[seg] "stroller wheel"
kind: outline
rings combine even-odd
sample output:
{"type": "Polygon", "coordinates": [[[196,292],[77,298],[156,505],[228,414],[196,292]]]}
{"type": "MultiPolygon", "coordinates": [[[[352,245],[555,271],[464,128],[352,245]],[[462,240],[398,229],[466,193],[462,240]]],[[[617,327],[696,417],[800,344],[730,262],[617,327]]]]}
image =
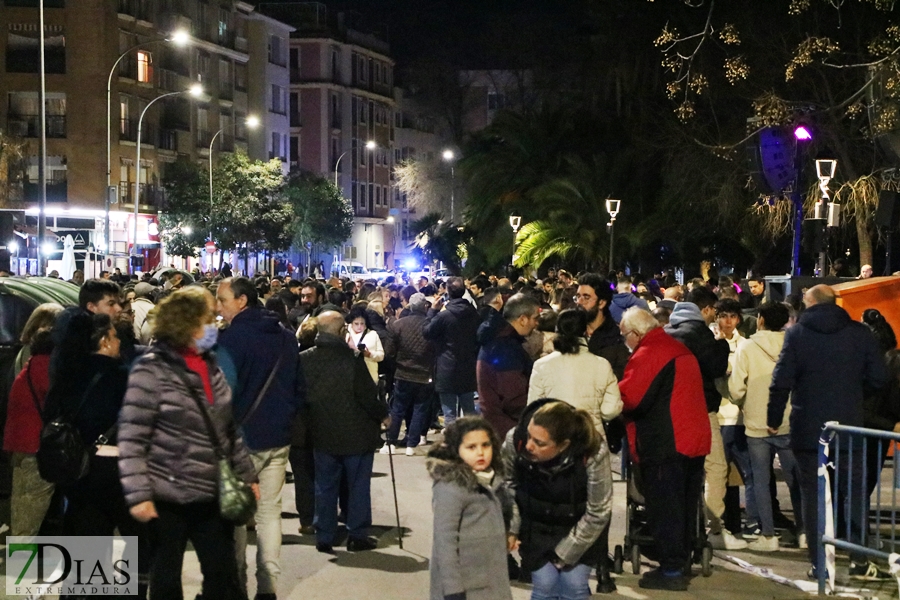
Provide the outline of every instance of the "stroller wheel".
{"type": "Polygon", "coordinates": [[[632,573],[636,575],[640,574],[641,562],[641,557],[640,548],[638,544],[633,544],[631,548],[631,557],[632,573]]]}
{"type": "Polygon", "coordinates": [[[703,547],[701,551],[701,573],[703,577],[709,577],[712,573],[711,561],[712,557],[712,549],[711,545],[707,543],[703,547]]]}
{"type": "Polygon", "coordinates": [[[622,574],[623,570],[623,547],[620,545],[616,545],[614,548],[613,563],[613,572],[617,574],[622,574]]]}

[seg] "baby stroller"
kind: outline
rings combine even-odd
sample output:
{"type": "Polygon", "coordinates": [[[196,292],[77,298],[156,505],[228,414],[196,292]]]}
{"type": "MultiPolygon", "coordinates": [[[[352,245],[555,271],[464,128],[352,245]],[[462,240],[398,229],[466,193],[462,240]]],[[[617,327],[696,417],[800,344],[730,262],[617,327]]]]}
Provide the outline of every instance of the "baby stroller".
{"type": "MultiPolygon", "coordinates": [[[[629,555],[633,574],[640,574],[641,560],[642,554],[651,560],[655,559],[655,542],[648,529],[645,501],[643,497],[639,465],[629,461],[623,455],[623,468],[627,468],[626,532],[623,546],[616,546],[614,550],[614,566],[616,574],[622,572],[623,555],[629,555]]],[[[691,564],[700,564],[702,576],[707,577],[711,575],[712,547],[706,537],[704,503],[702,494],[697,507],[696,528],[694,532],[691,559],[684,567],[685,576],[691,575],[691,564]]]]}

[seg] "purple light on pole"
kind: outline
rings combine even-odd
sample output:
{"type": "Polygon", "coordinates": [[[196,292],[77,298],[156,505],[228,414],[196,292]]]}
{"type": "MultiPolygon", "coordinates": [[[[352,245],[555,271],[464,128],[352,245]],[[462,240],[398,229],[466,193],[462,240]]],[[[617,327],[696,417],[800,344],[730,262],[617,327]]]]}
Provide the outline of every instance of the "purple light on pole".
{"type": "Polygon", "coordinates": [[[804,125],[798,125],[794,130],[794,134],[796,139],[802,141],[807,141],[811,140],[813,136],[809,130],[804,125]]]}

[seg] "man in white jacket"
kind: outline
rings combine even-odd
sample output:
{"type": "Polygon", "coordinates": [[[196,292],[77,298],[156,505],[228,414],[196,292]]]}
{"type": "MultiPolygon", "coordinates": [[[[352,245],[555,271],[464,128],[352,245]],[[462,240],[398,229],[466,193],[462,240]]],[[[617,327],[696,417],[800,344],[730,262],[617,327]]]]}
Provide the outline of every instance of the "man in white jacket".
{"type": "Polygon", "coordinates": [[[765,302],[760,307],[756,333],[739,345],[734,357],[732,369],[728,384],[731,401],[742,408],[749,450],[756,505],[760,520],[761,535],[748,545],[750,550],[770,552],[779,550],[779,541],[775,534],[772,503],[769,487],[773,454],[778,454],[784,476],[789,488],[796,522],[802,524],[799,483],[796,460],[789,446],[789,424],[790,404],[788,403],[780,429],[774,430],[767,427],[767,413],[772,375],[784,342],[784,327],[790,316],[788,308],[782,303],[765,302]]]}

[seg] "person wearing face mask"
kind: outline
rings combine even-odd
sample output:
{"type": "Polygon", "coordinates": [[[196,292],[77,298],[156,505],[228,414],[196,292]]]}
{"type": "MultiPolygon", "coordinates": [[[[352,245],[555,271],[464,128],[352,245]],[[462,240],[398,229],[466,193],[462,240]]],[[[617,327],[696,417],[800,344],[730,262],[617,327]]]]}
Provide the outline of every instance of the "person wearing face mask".
{"type": "Polygon", "coordinates": [[[649,530],[655,542],[659,568],[644,574],[639,582],[641,588],[675,591],[687,591],[688,578],[682,573],[690,558],[704,474],[704,458],[710,452],[711,430],[703,392],[703,382],[698,362],[690,350],[662,329],[654,316],[640,308],[632,307],[625,312],[619,325],[621,335],[633,353],[626,367],[624,377],[619,383],[628,440],[633,464],[640,466],[649,530]]]}
{"type": "Polygon", "coordinates": [[[76,375],[78,381],[75,386],[81,393],[66,396],[60,407],[61,413],[72,421],[86,444],[96,449],[90,456],[89,470],[84,477],[63,489],[66,499],[66,506],[63,523],[63,534],[73,536],[112,536],[117,528],[122,536],[138,536],[139,577],[138,596],[146,599],[149,562],[149,540],[146,527],[129,514],[118,474],[117,420],[127,388],[128,372],[120,357],[121,344],[117,334],[114,320],[107,314],[79,314],[71,324],[81,339],[80,349],[88,353],[84,370],[76,375]]]}
{"type": "MultiPolygon", "coordinates": [[[[248,447],[260,484],[261,497],[256,514],[257,553],[256,572],[258,600],[275,600],[280,568],[280,553],[282,537],[281,508],[286,469],[289,459],[293,422],[305,395],[305,382],[300,365],[297,338],[282,326],[276,313],[260,308],[256,287],[246,277],[235,277],[221,281],[216,291],[219,313],[228,325],[218,336],[218,354],[233,392],[234,413],[248,447]]],[[[236,533],[236,549],[239,575],[242,583],[246,583],[246,527],[238,527],[236,533]]]]}
{"type": "Polygon", "coordinates": [[[250,484],[259,498],[259,480],[232,413],[231,391],[211,349],[217,341],[213,295],[198,285],[178,290],[161,302],[152,321],[154,344],[135,364],[130,375],[119,422],[118,441],[119,452],[118,469],[122,487],[120,493],[134,518],[148,525],[152,542],[150,575],[151,599],[182,598],[181,577],[184,550],[189,540],[196,551],[203,575],[202,597],[235,600],[246,598],[246,592],[239,581],[235,557],[234,524],[222,519],[218,505],[218,470],[215,450],[198,400],[204,402],[222,451],[229,458],[237,476],[250,484]]]}

